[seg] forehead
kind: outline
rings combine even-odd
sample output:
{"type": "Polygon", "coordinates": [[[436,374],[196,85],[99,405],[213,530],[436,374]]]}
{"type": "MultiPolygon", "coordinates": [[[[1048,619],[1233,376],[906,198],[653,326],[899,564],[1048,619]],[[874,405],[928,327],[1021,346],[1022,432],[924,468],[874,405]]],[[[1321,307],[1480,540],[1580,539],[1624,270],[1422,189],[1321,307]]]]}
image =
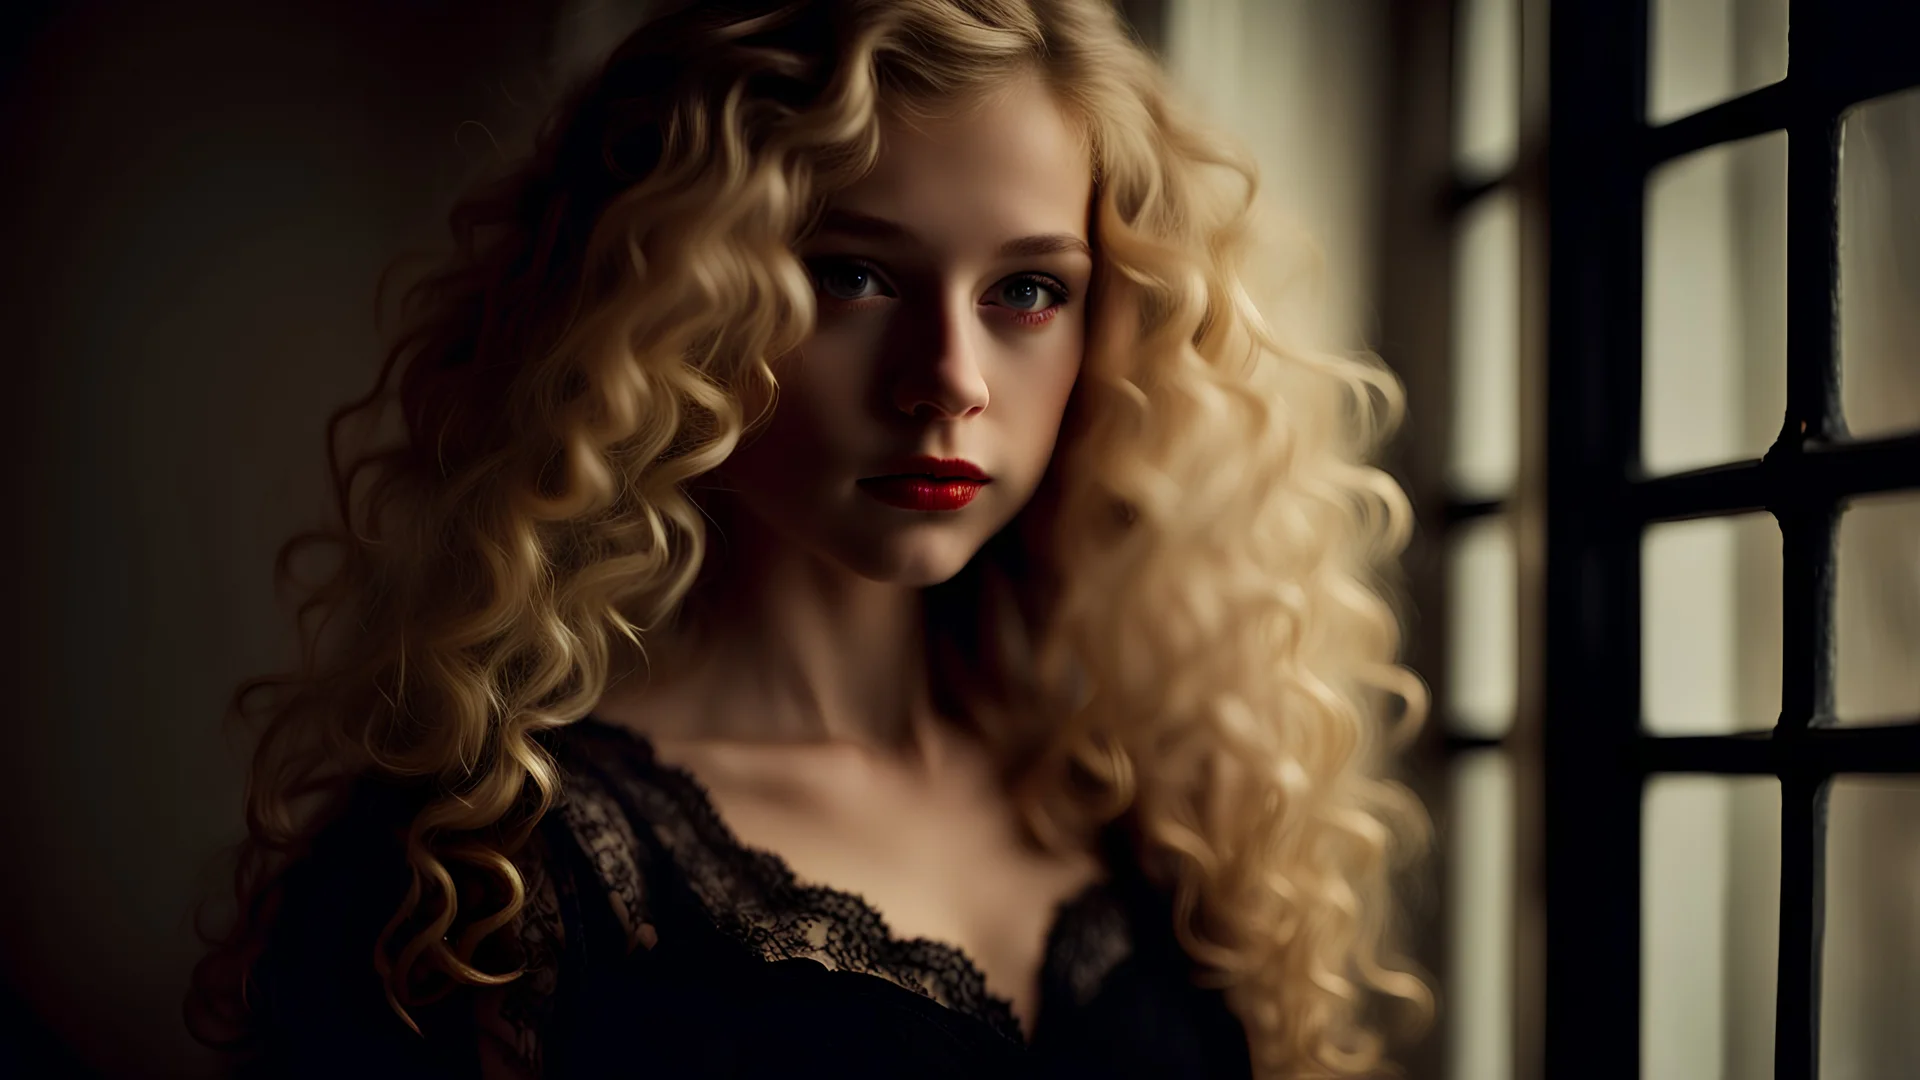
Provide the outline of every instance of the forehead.
{"type": "Polygon", "coordinates": [[[1025,77],[988,96],[945,110],[937,118],[888,116],[882,123],[880,156],[872,172],[831,199],[830,206],[894,220],[929,238],[1000,240],[1005,233],[1065,233],[1085,238],[1092,183],[1091,158],[1079,131],[1038,78],[1025,77]]]}

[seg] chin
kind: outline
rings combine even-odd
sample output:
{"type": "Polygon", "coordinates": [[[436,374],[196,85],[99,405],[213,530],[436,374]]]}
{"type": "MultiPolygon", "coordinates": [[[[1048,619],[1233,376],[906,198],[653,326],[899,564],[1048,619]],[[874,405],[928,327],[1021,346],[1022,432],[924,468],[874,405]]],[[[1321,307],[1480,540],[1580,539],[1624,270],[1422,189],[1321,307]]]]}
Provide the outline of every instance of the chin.
{"type": "Polygon", "coordinates": [[[941,584],[957,575],[981,548],[982,543],[965,541],[958,537],[921,537],[896,537],[893,541],[870,546],[860,545],[858,550],[843,550],[838,560],[852,572],[871,581],[908,587],[925,588],[941,584]]]}

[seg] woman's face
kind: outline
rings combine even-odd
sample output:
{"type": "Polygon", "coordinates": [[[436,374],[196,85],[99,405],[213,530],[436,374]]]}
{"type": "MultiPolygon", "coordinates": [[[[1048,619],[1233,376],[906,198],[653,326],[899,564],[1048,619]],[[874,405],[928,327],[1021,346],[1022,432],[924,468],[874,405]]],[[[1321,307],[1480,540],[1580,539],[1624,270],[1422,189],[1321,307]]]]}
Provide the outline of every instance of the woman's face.
{"type": "Polygon", "coordinates": [[[816,331],[797,351],[773,364],[781,390],[768,427],[727,461],[720,476],[746,509],[783,538],[868,579],[923,587],[950,578],[1030,500],[1048,464],[1083,356],[1088,288],[1093,270],[1088,223],[1093,178],[1085,147],[1040,82],[1028,79],[979,105],[938,121],[887,122],[875,171],[829,201],[820,228],[800,249],[817,286],[816,331]],[[986,482],[964,481],[972,466],[986,482]]]}

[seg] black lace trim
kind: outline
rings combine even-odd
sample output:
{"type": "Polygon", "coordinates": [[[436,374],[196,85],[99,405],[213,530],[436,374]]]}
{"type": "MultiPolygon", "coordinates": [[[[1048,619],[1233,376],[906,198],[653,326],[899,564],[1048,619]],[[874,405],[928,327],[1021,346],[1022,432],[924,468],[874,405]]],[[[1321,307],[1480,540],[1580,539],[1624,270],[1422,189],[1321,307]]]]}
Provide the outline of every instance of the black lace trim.
{"type": "Polygon", "coordinates": [[[780,856],[744,845],[718,815],[707,790],[691,773],[658,759],[644,740],[633,734],[627,740],[647,775],[618,778],[617,783],[655,830],[709,916],[722,931],[771,961],[808,957],[832,968],[879,975],[989,1024],[1006,1037],[1018,1041],[1022,1036],[1010,1002],[988,991],[980,969],[956,947],[925,938],[896,938],[877,909],[856,894],[828,887],[803,884],[780,856]]]}
{"type": "Polygon", "coordinates": [[[499,1005],[500,1026],[489,1033],[502,1041],[501,1049],[515,1069],[531,1077],[541,1074],[545,1032],[550,1029],[558,985],[562,892],[570,892],[574,884],[563,875],[555,875],[542,837],[537,836],[517,861],[526,887],[525,903],[517,917],[515,965],[522,968],[522,975],[504,988],[499,1005]]]}
{"type": "Polygon", "coordinates": [[[517,918],[514,965],[524,969],[521,976],[506,986],[499,1002],[500,1025],[493,1032],[509,1062],[527,1077],[542,1075],[545,1033],[551,1030],[558,995],[564,927],[562,907],[576,907],[582,886],[602,891],[627,937],[627,949],[652,946],[655,938],[643,884],[645,847],[641,845],[618,802],[586,773],[570,773],[553,815],[594,869],[591,882],[579,882],[566,868],[542,826],[516,861],[526,886],[526,901],[517,918]]]}
{"type": "Polygon", "coordinates": [[[626,936],[628,952],[637,946],[651,947],[654,935],[644,887],[649,848],[641,843],[618,800],[586,772],[570,772],[559,810],[578,845],[593,867],[597,881],[605,889],[613,911],[626,936]]]}
{"type": "MultiPolygon", "coordinates": [[[[604,779],[627,804],[636,821],[648,824],[716,927],[768,961],[807,957],[834,969],[873,973],[986,1023],[1011,1040],[1024,1041],[1010,1001],[989,991],[980,968],[958,947],[932,939],[895,937],[880,912],[859,895],[826,886],[804,884],[778,854],[744,845],[719,816],[707,789],[690,773],[658,758],[643,736],[590,718],[573,727],[590,728],[605,753],[593,755],[604,779]],[[613,761],[632,764],[632,769],[606,770],[613,761]]],[[[1082,1006],[1133,948],[1125,915],[1108,890],[1097,882],[1059,907],[1049,936],[1042,982],[1058,979],[1082,1006]]]]}

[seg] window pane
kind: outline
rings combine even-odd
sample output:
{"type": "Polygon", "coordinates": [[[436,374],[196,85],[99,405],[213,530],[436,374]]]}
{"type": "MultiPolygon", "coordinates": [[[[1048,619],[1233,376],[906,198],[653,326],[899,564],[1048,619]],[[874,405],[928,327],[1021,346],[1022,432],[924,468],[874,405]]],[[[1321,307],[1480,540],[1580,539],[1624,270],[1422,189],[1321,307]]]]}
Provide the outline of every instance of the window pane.
{"type": "Polygon", "coordinates": [[[1451,819],[1447,841],[1449,943],[1451,951],[1448,1020],[1449,1077],[1504,1080],[1512,1076],[1515,856],[1514,792],[1511,764],[1504,751],[1479,751],[1462,755],[1453,766],[1451,819]]]}
{"type": "Polygon", "coordinates": [[[1453,730],[1464,734],[1499,738],[1511,728],[1517,697],[1517,602],[1515,553],[1508,521],[1503,516],[1470,522],[1455,531],[1448,566],[1448,625],[1447,716],[1453,730]]]}
{"type": "Polygon", "coordinates": [[[1788,41],[1788,0],[1655,0],[1649,27],[1651,59],[1648,119],[1657,125],[1783,79],[1787,71],[1788,41]]]}
{"type": "Polygon", "coordinates": [[[1658,525],[1648,530],[1642,546],[1642,705],[1647,731],[1657,735],[1714,734],[1770,729],[1778,719],[1781,692],[1782,538],[1771,515],[1756,514],[1658,525]]]}
{"type": "Polygon", "coordinates": [[[1920,495],[1906,494],[1855,500],[1840,519],[1836,572],[1836,712],[1842,724],[1920,719],[1920,495]]]}
{"type": "Polygon", "coordinates": [[[1840,297],[1842,396],[1849,428],[1858,437],[1920,427],[1920,88],[1865,103],[1849,112],[1843,121],[1840,184],[1840,297]]]}
{"type": "Polygon", "coordinates": [[[1457,6],[1454,75],[1455,130],[1454,135],[1454,161],[1456,169],[1467,176],[1483,177],[1497,175],[1514,166],[1517,151],[1519,107],[1519,0],[1464,0],[1457,6]]]}
{"type": "Polygon", "coordinates": [[[1648,471],[1662,473],[1761,456],[1776,436],[1785,410],[1785,223],[1786,134],[1775,132],[1686,156],[1661,168],[1649,181],[1645,246],[1643,398],[1643,458],[1648,471]]]}
{"type": "Polygon", "coordinates": [[[1846,778],[1833,782],[1828,809],[1820,1054],[1821,1080],[1863,1080],[1920,1076],[1920,927],[1920,781],[1913,778],[1846,778]]]}
{"type": "Polygon", "coordinates": [[[1519,359],[1518,204],[1513,191],[1502,189],[1489,194],[1463,213],[1456,235],[1452,354],[1452,429],[1449,480],[1456,493],[1469,498],[1497,498],[1512,490],[1518,466],[1518,379],[1519,359]]]}
{"type": "Polygon", "coordinates": [[[1779,916],[1780,796],[1776,779],[1680,776],[1654,779],[1647,788],[1643,821],[1642,980],[1642,1080],[1771,1079],[1779,916]]]}

